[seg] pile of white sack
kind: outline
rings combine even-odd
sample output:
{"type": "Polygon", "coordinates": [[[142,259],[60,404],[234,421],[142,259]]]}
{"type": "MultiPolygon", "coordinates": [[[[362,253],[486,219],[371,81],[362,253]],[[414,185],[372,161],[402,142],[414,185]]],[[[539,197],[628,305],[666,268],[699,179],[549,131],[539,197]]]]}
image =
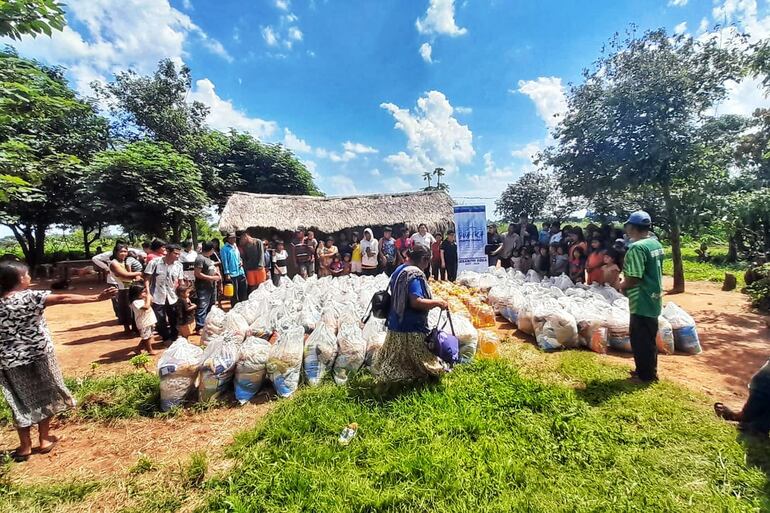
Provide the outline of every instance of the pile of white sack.
{"type": "MultiPolygon", "coordinates": [[[[239,303],[227,313],[216,307],[208,314],[202,334],[205,351],[181,337],[164,353],[158,364],[161,381],[161,406],[166,410],[190,398],[197,387],[199,401],[209,401],[234,388],[236,400],[243,404],[255,396],[269,379],[279,397],[290,397],[302,381],[314,387],[330,374],[338,385],[345,385],[351,376],[371,365],[386,336],[385,321],[371,316],[366,323],[362,322],[374,294],[388,286],[388,277],[384,274],[374,277],[347,276],[303,279],[297,275],[292,281],[285,277],[277,288],[270,280],[250,294],[247,301],[239,303]],[[275,335],[274,343],[268,342],[275,335]]],[[[469,319],[458,316],[453,323],[460,342],[461,361],[468,362],[476,352],[479,335],[469,319]]],[[[435,324],[439,313],[435,309],[428,318],[435,324]]]]}
{"type": "MultiPolygon", "coordinates": [[[[501,315],[524,332],[535,337],[538,346],[545,351],[584,347],[596,352],[605,353],[608,347],[623,351],[630,352],[628,299],[613,288],[606,285],[594,285],[574,284],[566,275],[541,279],[534,270],[525,275],[512,269],[490,268],[487,273],[463,272],[458,278],[458,283],[486,293],[488,303],[501,315]]],[[[687,354],[697,354],[702,351],[693,318],[674,303],[667,303],[659,319],[657,342],[658,350],[664,354],[672,354],[675,350],[687,354]]]]}

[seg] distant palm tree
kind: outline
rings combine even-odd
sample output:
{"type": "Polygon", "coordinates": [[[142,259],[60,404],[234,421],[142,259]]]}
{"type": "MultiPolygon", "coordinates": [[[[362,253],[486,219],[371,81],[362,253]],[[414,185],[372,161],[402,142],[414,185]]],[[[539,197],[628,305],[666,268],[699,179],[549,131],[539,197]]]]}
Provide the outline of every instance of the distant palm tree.
{"type": "Polygon", "coordinates": [[[423,174],[423,178],[428,182],[428,188],[432,187],[431,186],[432,173],[430,172],[426,172],[423,174]]]}
{"type": "Polygon", "coordinates": [[[441,189],[441,177],[445,175],[445,169],[441,167],[436,167],[438,168],[435,168],[433,173],[436,177],[437,181],[437,188],[441,189]]]}

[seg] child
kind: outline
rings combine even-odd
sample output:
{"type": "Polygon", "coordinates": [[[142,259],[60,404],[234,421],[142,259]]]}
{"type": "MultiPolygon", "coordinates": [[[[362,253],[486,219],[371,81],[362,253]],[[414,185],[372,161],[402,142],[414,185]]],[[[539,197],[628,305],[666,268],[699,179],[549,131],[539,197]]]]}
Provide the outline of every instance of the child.
{"type": "Polygon", "coordinates": [[[550,260],[548,250],[548,246],[544,244],[541,244],[537,246],[532,258],[532,267],[538,274],[542,278],[548,275],[550,260]]]}
{"type": "Polygon", "coordinates": [[[285,248],[283,241],[277,241],[275,250],[273,256],[273,263],[274,267],[273,276],[273,282],[277,287],[280,283],[281,276],[287,276],[287,264],[288,254],[285,248]]]}
{"type": "Polygon", "coordinates": [[[521,250],[517,249],[513,249],[511,256],[510,261],[511,262],[510,267],[516,270],[519,270],[521,265],[521,250]]]}
{"type": "Polygon", "coordinates": [[[620,268],[618,265],[619,253],[613,249],[611,249],[606,251],[603,258],[604,264],[602,267],[603,277],[602,282],[609,285],[618,290],[620,290],[620,268]]]}
{"type": "Polygon", "coordinates": [[[522,250],[518,268],[517,269],[521,272],[526,275],[532,268],[532,250],[528,247],[526,247],[522,250]]]}
{"type": "Polygon", "coordinates": [[[434,233],[434,241],[431,245],[431,270],[433,279],[437,281],[441,280],[446,281],[446,268],[442,268],[441,261],[441,246],[443,242],[443,235],[440,233],[434,233]]]}
{"type": "Polygon", "coordinates": [[[188,285],[182,285],[177,288],[178,301],[175,306],[177,310],[177,325],[180,336],[188,338],[195,332],[195,321],[194,314],[197,307],[190,299],[192,288],[188,285]]]}
{"type": "Polygon", "coordinates": [[[342,271],[341,275],[346,276],[351,274],[352,269],[351,254],[347,253],[343,255],[342,271]]]}
{"type": "Polygon", "coordinates": [[[359,235],[358,232],[353,232],[353,239],[351,247],[352,256],[351,259],[351,269],[353,274],[360,275],[362,271],[362,253],[359,235]]]}
{"type": "Polygon", "coordinates": [[[569,262],[568,257],[566,254],[566,247],[561,244],[552,245],[552,252],[550,269],[550,273],[552,277],[560,276],[562,274],[566,274],[569,270],[569,262]]]}
{"type": "Polygon", "coordinates": [[[130,307],[133,314],[135,323],[140,334],[140,341],[135,350],[137,354],[141,354],[143,348],[151,355],[157,354],[152,347],[153,330],[154,326],[157,322],[156,316],[152,307],[152,296],[148,293],[143,285],[135,284],[129,288],[130,307]]]}
{"type": "Polygon", "coordinates": [[[602,242],[598,237],[591,240],[588,251],[588,255],[586,260],[587,284],[591,284],[595,282],[602,283],[603,273],[601,269],[604,263],[604,250],[602,242]]]}
{"type": "Polygon", "coordinates": [[[572,252],[572,257],[569,263],[570,277],[574,283],[585,283],[585,276],[586,258],[582,247],[575,247],[572,252]]]}
{"type": "Polygon", "coordinates": [[[336,277],[342,275],[344,268],[339,256],[340,255],[335,255],[332,260],[331,265],[330,263],[329,269],[333,277],[336,277]]]}

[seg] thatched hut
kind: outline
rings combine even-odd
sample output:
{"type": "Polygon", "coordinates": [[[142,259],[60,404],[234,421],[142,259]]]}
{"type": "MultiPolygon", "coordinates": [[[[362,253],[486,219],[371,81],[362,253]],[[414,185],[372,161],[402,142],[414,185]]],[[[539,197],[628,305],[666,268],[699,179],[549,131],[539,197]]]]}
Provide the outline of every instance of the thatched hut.
{"type": "Polygon", "coordinates": [[[411,231],[416,231],[418,224],[425,223],[430,231],[444,231],[453,226],[453,199],[444,191],[331,197],[274,195],[236,192],[229,198],[220,218],[219,228],[223,232],[241,231],[245,230],[263,232],[267,231],[290,232],[300,227],[313,228],[323,234],[331,234],[354,228],[372,227],[376,234],[385,226],[404,226],[411,231]]]}

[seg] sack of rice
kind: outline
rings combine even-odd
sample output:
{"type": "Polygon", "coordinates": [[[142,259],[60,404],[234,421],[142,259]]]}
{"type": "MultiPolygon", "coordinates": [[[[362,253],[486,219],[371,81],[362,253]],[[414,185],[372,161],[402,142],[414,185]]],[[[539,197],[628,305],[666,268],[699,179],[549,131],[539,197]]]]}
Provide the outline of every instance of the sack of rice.
{"type": "Polygon", "coordinates": [[[267,364],[267,372],[279,397],[286,398],[291,396],[296,391],[300,378],[304,346],[304,328],[299,325],[279,333],[278,339],[271,349],[267,364]]]}
{"type": "Polygon", "coordinates": [[[614,306],[609,311],[607,323],[609,338],[609,347],[621,351],[628,352],[632,352],[629,329],[630,316],[628,311],[614,306]]]}
{"type": "Polygon", "coordinates": [[[226,331],[223,335],[216,336],[211,338],[208,345],[203,353],[202,362],[200,370],[200,380],[198,386],[200,402],[207,402],[218,398],[227,391],[234,375],[236,362],[239,356],[239,346],[238,337],[226,331]]]}
{"type": "Polygon", "coordinates": [[[271,346],[267,341],[261,338],[250,336],[240,346],[239,357],[235,369],[235,399],[241,404],[247,402],[258,393],[262,386],[266,376],[266,366],[271,346]]]}
{"type": "Polygon", "coordinates": [[[320,384],[325,375],[332,370],[335,359],[337,355],[337,339],[326,324],[320,323],[310,335],[305,342],[304,348],[303,369],[306,380],[312,386],[320,384]]]}
{"type": "Polygon", "coordinates": [[[208,314],[204,323],[204,327],[201,333],[201,342],[205,344],[207,342],[208,338],[214,335],[220,335],[224,330],[225,312],[216,306],[213,306],[208,314]]]}
{"type": "Polygon", "coordinates": [[[673,330],[669,321],[661,315],[658,319],[658,330],[656,338],[656,345],[660,353],[668,355],[673,354],[675,350],[675,340],[673,330]]]}
{"type": "Polygon", "coordinates": [[[452,321],[455,335],[459,342],[459,353],[460,363],[469,363],[477,353],[479,342],[479,332],[473,325],[470,319],[461,315],[452,315],[452,321]]]}
{"type": "Polygon", "coordinates": [[[249,324],[243,316],[234,311],[230,311],[225,316],[223,327],[224,327],[224,331],[230,334],[232,339],[237,343],[241,343],[249,333],[249,324]]]}
{"type": "Polygon", "coordinates": [[[317,325],[320,323],[321,313],[319,309],[315,303],[307,300],[302,307],[300,318],[301,323],[307,333],[311,333],[315,330],[317,325]]]}
{"type": "Polygon", "coordinates": [[[694,319],[685,311],[673,302],[668,302],[663,309],[662,314],[669,322],[672,326],[676,350],[684,353],[693,355],[701,353],[702,349],[699,340],[694,319]]]}
{"type": "Polygon", "coordinates": [[[372,315],[365,324],[362,331],[362,335],[366,345],[366,350],[365,365],[370,366],[373,362],[376,354],[384,343],[387,332],[385,326],[385,320],[376,318],[372,315]]]}
{"type": "Polygon", "coordinates": [[[343,385],[347,383],[348,379],[362,367],[364,363],[366,355],[366,344],[363,338],[362,332],[357,324],[350,323],[346,323],[341,325],[337,338],[338,348],[338,353],[333,368],[334,380],[337,385],[343,385]]]}
{"type": "Polygon", "coordinates": [[[157,365],[160,381],[160,406],[162,411],[167,411],[183,402],[185,398],[194,388],[194,384],[203,355],[203,350],[199,347],[190,343],[185,339],[180,337],[166,350],[160,358],[157,365]]]}

